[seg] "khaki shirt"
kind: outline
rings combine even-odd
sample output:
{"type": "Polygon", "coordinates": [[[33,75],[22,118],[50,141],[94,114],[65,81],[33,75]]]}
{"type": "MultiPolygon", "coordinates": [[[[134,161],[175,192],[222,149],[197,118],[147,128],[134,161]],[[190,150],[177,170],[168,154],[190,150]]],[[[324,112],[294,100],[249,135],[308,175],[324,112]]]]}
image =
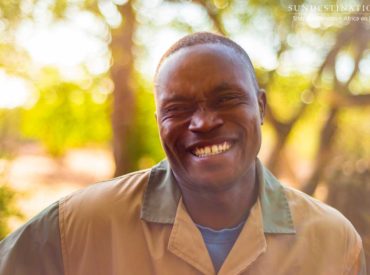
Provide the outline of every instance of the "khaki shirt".
{"type": "MultiPolygon", "coordinates": [[[[164,161],[151,169],[132,173],[113,180],[97,184],[72,194],[52,205],[0,243],[0,275],[42,275],[63,274],[68,275],[145,274],[187,274],[216,274],[200,232],[187,212],[182,201],[180,192],[173,178],[167,162],[164,161]]],[[[355,274],[366,275],[361,239],[349,221],[334,209],[296,190],[282,185],[258,161],[257,170],[259,189],[259,196],[240,234],[218,274],[225,275],[241,274],[250,275],[324,275],[355,274]]]]}

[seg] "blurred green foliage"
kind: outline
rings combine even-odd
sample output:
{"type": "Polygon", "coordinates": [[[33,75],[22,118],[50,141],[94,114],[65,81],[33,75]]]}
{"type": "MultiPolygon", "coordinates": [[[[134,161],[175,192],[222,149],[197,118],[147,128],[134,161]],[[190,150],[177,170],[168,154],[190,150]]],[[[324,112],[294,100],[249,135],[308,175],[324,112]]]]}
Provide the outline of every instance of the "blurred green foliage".
{"type": "Polygon", "coordinates": [[[128,148],[129,148],[130,155],[133,160],[134,165],[133,170],[149,168],[165,157],[164,153],[160,144],[155,115],[155,106],[153,88],[152,84],[150,83],[139,74],[136,74],[136,105],[136,112],[135,116],[134,129],[130,136],[129,144],[128,148]]]}
{"type": "Polygon", "coordinates": [[[36,103],[30,108],[22,110],[21,129],[22,137],[37,140],[44,144],[48,152],[55,156],[61,156],[68,148],[91,144],[104,144],[110,141],[111,135],[109,103],[109,86],[103,84],[106,82],[99,80],[85,81],[88,83],[66,82],[61,80],[56,71],[47,69],[44,73],[43,78],[38,84],[36,103]]]}
{"type": "Polygon", "coordinates": [[[340,115],[338,121],[338,135],[336,141],[336,147],[340,153],[348,158],[360,159],[364,158],[370,160],[370,125],[369,121],[370,115],[370,107],[360,109],[351,109],[343,110],[340,115]]]}
{"type": "Polygon", "coordinates": [[[11,217],[22,217],[22,216],[16,206],[15,201],[16,195],[15,191],[6,185],[1,185],[0,183],[0,240],[2,239],[9,233],[8,220],[11,217]]]}
{"type": "MultiPolygon", "coordinates": [[[[272,79],[270,81],[267,92],[268,94],[269,105],[274,112],[275,116],[284,122],[289,120],[297,111],[304,97],[305,90],[309,89],[310,81],[310,76],[297,73],[292,73],[288,75],[284,75],[278,74],[272,79]]],[[[308,103],[312,103],[313,99],[308,102],[308,103]]]]}
{"type": "MultiPolygon", "coordinates": [[[[20,111],[19,107],[14,109],[7,110],[5,109],[0,109],[0,159],[11,159],[13,156],[13,151],[17,144],[20,139],[19,124],[20,126],[20,111]]],[[[1,173],[1,168],[0,171],[1,173]]]]}
{"type": "Polygon", "coordinates": [[[20,114],[19,109],[7,110],[0,110],[0,240],[6,236],[9,232],[8,222],[9,218],[14,217],[22,217],[16,205],[16,192],[12,189],[6,184],[6,175],[8,171],[8,165],[10,161],[13,157],[13,152],[14,148],[18,145],[17,142],[19,139],[19,126],[20,114]]]}

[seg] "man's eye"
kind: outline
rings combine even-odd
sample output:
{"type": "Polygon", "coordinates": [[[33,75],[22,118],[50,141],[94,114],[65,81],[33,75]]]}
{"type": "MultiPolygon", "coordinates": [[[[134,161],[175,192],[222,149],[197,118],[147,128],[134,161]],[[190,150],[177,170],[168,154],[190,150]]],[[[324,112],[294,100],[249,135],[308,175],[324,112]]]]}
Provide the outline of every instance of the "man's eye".
{"type": "Polygon", "coordinates": [[[227,102],[231,100],[235,99],[235,97],[230,97],[232,96],[228,97],[224,97],[220,99],[219,98],[219,102],[227,102]]]}
{"type": "Polygon", "coordinates": [[[236,102],[235,103],[238,101],[238,97],[236,96],[226,96],[219,98],[217,101],[218,104],[232,103],[236,102]]]}
{"type": "Polygon", "coordinates": [[[192,110],[192,106],[184,105],[174,105],[176,106],[171,106],[165,109],[166,113],[179,113],[190,112],[192,110]]]}

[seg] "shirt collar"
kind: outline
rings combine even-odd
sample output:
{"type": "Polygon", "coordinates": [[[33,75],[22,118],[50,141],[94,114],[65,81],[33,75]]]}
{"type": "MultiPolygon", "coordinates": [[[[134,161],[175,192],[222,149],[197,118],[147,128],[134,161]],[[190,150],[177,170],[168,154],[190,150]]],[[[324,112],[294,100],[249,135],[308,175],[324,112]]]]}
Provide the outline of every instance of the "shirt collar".
{"type": "MultiPolygon", "coordinates": [[[[151,169],[148,184],[144,194],[141,212],[141,218],[148,222],[170,224],[174,224],[178,204],[181,196],[181,192],[177,186],[167,160],[163,160],[151,169]]],[[[291,212],[283,187],[277,179],[257,160],[256,164],[259,187],[259,198],[261,205],[264,230],[265,233],[281,233],[286,234],[295,233],[291,212]]]]}

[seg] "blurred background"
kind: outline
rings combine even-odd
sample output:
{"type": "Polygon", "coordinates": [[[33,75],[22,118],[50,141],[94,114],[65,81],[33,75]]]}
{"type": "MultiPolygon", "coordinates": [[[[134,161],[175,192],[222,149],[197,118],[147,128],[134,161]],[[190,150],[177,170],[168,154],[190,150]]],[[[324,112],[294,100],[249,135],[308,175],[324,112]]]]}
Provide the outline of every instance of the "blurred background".
{"type": "Polygon", "coordinates": [[[263,127],[263,148],[259,157],[282,181],[334,206],[350,219],[362,236],[370,264],[370,1],[318,1],[194,0],[0,0],[0,239],[55,200],[87,185],[131,171],[149,167],[165,157],[160,145],[155,122],[152,77],[160,57],[169,46],[182,36],[195,31],[212,31],[228,36],[240,44],[249,54],[254,64],[260,86],[267,91],[268,109],[266,121],[263,127]]]}

